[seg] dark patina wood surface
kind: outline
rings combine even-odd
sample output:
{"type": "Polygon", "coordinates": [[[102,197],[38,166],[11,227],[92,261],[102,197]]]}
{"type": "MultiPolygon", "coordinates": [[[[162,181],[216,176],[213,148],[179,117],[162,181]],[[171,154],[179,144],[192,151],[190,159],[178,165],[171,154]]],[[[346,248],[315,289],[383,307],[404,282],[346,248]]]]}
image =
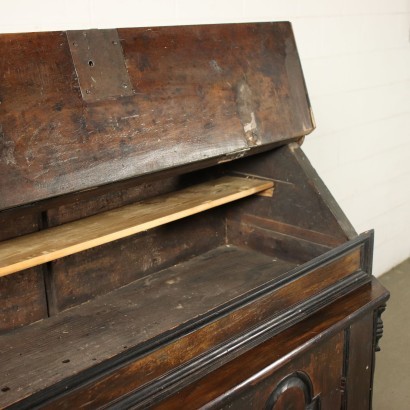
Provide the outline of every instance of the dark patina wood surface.
{"type": "MultiPolygon", "coordinates": [[[[274,150],[231,163],[226,166],[227,172],[239,173],[237,175],[257,175],[262,178],[272,178],[275,182],[275,194],[271,201],[253,201],[231,209],[237,208],[239,214],[248,214],[269,220],[278,232],[307,239],[333,247],[357,236],[357,233],[319,176],[298,144],[292,143],[274,150]]],[[[233,220],[237,219],[235,212],[231,212],[233,220]]],[[[257,224],[255,218],[253,223],[257,224]]]]}
{"type": "Polygon", "coordinates": [[[153,229],[146,232],[54,261],[36,269],[36,276],[23,272],[35,297],[27,298],[27,293],[12,279],[0,278],[9,311],[1,321],[1,328],[5,330],[14,328],[58,312],[106,293],[139,278],[183,261],[226,243],[237,244],[282,259],[302,264],[342,244],[350,237],[355,237],[354,230],[342,228],[350,224],[320,180],[297,144],[293,144],[207,169],[186,174],[164,177],[143,182],[138,179],[117,185],[42,201],[31,206],[21,207],[0,212],[4,240],[27,233],[60,225],[138,201],[179,190],[191,185],[227,174],[256,177],[276,181],[276,188],[272,196],[250,198],[235,205],[200,214],[167,227],[153,229]]]}
{"type": "MultiPolygon", "coordinates": [[[[376,280],[338,301],[304,321],[288,329],[214,372],[187,387],[168,399],[150,406],[156,409],[195,409],[203,407],[209,409],[228,409],[273,408],[267,406],[271,396],[281,381],[291,375],[306,374],[312,382],[312,398],[317,397],[316,405],[308,407],[308,402],[294,390],[288,398],[276,404],[274,410],[286,410],[291,405],[298,409],[337,409],[342,408],[351,410],[368,409],[372,386],[370,380],[374,364],[372,355],[373,331],[368,325],[373,319],[373,313],[388,297],[388,293],[376,280]],[[343,394],[342,380],[349,385],[348,395],[343,394]]],[[[123,401],[119,406],[132,404],[132,397],[127,401],[123,401]]]]}
{"type": "MultiPolygon", "coordinates": [[[[71,54],[66,32],[0,35],[0,70],[2,77],[0,90],[0,209],[6,208],[145,174],[211,159],[216,162],[228,156],[242,155],[253,147],[299,138],[313,130],[310,108],[290,23],[261,23],[200,26],[118,29],[118,35],[133,92],[129,95],[84,101],[80,84],[71,54]]],[[[98,71],[100,62],[94,59],[88,69],[98,71]]],[[[95,76],[100,81],[110,81],[109,72],[106,79],[95,76]]]]}
{"type": "MultiPolygon", "coordinates": [[[[232,247],[220,247],[189,261],[150,276],[93,301],[36,324],[15,330],[1,337],[0,356],[2,371],[0,375],[0,389],[6,385],[10,390],[0,394],[0,405],[8,404],[27,395],[50,386],[68,377],[144,343],[176,328],[182,323],[189,322],[230,301],[272,280],[282,272],[291,269],[296,265],[261,254],[232,247]]],[[[166,350],[145,363],[134,364],[132,373],[133,383],[139,384],[162,372],[178,360],[176,350],[180,349],[180,361],[189,360],[190,353],[186,349],[189,345],[193,355],[198,354],[202,345],[213,345],[219,338],[210,329],[200,343],[197,338],[186,341],[184,350],[181,345],[173,347],[174,355],[166,350]]],[[[220,339],[227,338],[228,328],[221,331],[220,339]]],[[[108,399],[102,391],[98,395],[101,400],[108,399]]],[[[124,392],[128,392],[129,386],[122,381],[124,392]]],[[[84,397],[75,393],[82,402],[84,397]]],[[[103,389],[107,394],[111,389],[103,389]]]]}
{"type": "MultiPolygon", "coordinates": [[[[0,277],[0,338],[2,332],[47,317],[48,313],[46,297],[43,276],[43,267],[36,267],[20,272],[13,277],[0,277]]],[[[15,215],[9,212],[0,213],[0,241],[6,240],[14,237],[38,231],[42,225],[40,213],[15,215]]]]}
{"type": "MultiPolygon", "coordinates": [[[[209,355],[209,366],[217,366],[263,339],[302,318],[347,292],[368,277],[362,264],[363,243],[356,241],[342,251],[319,258],[314,265],[307,264],[299,268],[294,264],[256,252],[235,247],[221,247],[173,267],[149,276],[111,293],[31,326],[18,329],[3,336],[0,357],[5,372],[0,384],[6,384],[9,390],[0,396],[0,404],[10,404],[30,394],[37,393],[25,406],[46,402],[54,396],[53,406],[84,405],[94,408],[137,388],[192,360],[201,361],[201,355],[209,355]],[[242,341],[235,342],[235,337],[254,328],[254,335],[244,337],[242,341]],[[287,279],[283,273],[292,269],[297,280],[287,279]],[[232,343],[228,350],[223,344],[232,343]],[[220,344],[222,350],[213,352],[220,344]],[[229,350],[230,354],[220,353],[229,350]]],[[[204,366],[199,363],[195,366],[197,374],[204,371],[204,366]]]]}
{"type": "Polygon", "coordinates": [[[374,353],[380,333],[379,311],[389,294],[371,277],[373,232],[358,235],[296,143],[315,128],[290,23],[248,23],[200,26],[139,28],[0,35],[0,242],[172,192],[225,175],[260,178],[275,182],[275,192],[245,199],[4,277],[0,278],[0,407],[21,408],[148,408],[273,408],[332,409],[342,407],[351,410],[370,407],[374,353]]]}

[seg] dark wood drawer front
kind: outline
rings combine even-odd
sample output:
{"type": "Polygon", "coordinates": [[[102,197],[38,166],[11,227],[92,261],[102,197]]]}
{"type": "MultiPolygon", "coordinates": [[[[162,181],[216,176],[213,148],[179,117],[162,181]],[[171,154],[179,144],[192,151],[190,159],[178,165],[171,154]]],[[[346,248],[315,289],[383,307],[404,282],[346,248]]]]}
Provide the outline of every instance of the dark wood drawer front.
{"type": "Polygon", "coordinates": [[[255,409],[294,410],[337,409],[341,407],[341,393],[340,384],[343,368],[343,352],[344,340],[343,333],[339,333],[302,355],[297,357],[289,363],[273,373],[272,366],[267,366],[254,376],[245,382],[246,387],[239,390],[238,394],[232,393],[226,402],[222,397],[223,404],[218,401],[214,402],[210,408],[236,409],[255,409]]]}
{"type": "MultiPolygon", "coordinates": [[[[343,329],[332,336],[321,339],[323,335],[319,336],[317,342],[309,349],[293,349],[286,354],[282,354],[286,347],[281,344],[276,345],[275,338],[261,345],[212,373],[208,374],[205,378],[171,397],[149,408],[162,409],[236,409],[297,410],[340,409],[342,405],[342,397],[341,382],[343,373],[344,349],[345,338],[343,329]]],[[[132,408],[143,408],[138,405],[132,408]]]]}
{"type": "Polygon", "coordinates": [[[114,408],[122,408],[189,409],[282,409],[327,410],[344,409],[353,410],[370,408],[371,373],[374,366],[374,357],[375,325],[378,313],[389,294],[373,279],[371,284],[366,285],[318,312],[314,315],[278,334],[233,360],[210,372],[199,380],[194,380],[179,391],[163,391],[143,403],[130,398],[117,403],[114,408]]]}

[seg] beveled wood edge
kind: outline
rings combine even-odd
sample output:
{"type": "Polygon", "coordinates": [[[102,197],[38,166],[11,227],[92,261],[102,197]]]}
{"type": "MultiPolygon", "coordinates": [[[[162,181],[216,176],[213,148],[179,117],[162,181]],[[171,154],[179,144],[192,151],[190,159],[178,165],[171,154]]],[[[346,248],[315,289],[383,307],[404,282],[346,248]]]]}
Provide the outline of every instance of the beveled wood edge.
{"type": "Polygon", "coordinates": [[[54,196],[36,201],[0,209],[0,214],[18,216],[34,213],[40,213],[48,210],[51,208],[74,203],[100,195],[106,194],[115,190],[128,189],[134,187],[139,184],[152,182],[162,178],[181,176],[191,173],[201,171],[215,167],[222,164],[231,162],[242,158],[249,157],[281,147],[297,141],[302,135],[282,141],[276,141],[268,144],[250,147],[213,157],[186,164],[176,167],[171,167],[147,173],[136,175],[116,181],[54,196]]]}
{"type": "MultiPolygon", "coordinates": [[[[249,213],[243,213],[241,221],[244,224],[250,225],[261,229],[270,230],[275,232],[281,234],[308,241],[312,243],[329,247],[335,247],[341,245],[343,241],[331,235],[323,233],[319,231],[312,230],[289,224],[273,219],[268,220],[249,213]]],[[[256,195],[263,195],[264,191],[256,195]]]]}
{"type": "Polygon", "coordinates": [[[246,333],[242,333],[238,337],[183,365],[174,372],[149,383],[127,397],[123,397],[110,404],[110,408],[117,409],[130,408],[145,408],[170,396],[225,364],[262,343],[281,332],[307,318],[313,314],[371,281],[368,275],[361,271],[345,280],[340,281],[337,285],[316,296],[296,305],[284,315],[277,316],[246,333]]]}
{"type": "MultiPolygon", "coordinates": [[[[303,355],[315,345],[334,336],[339,332],[351,325],[354,321],[359,320],[372,310],[377,312],[380,306],[384,306],[386,302],[389,298],[390,294],[375,278],[371,278],[371,280],[362,286],[336,300],[329,305],[332,306],[346,298],[352,298],[364,291],[368,291],[371,295],[372,299],[367,301],[353,312],[347,312],[343,319],[336,321],[319,333],[314,335],[295,349],[291,350],[284,356],[274,364],[269,366],[269,374],[289,363],[295,357],[291,354],[295,352],[297,356],[303,355]]],[[[205,408],[213,408],[212,406],[224,404],[227,398],[232,398],[230,392],[236,396],[249,387],[250,384],[254,382],[254,377],[243,380],[240,385],[226,391],[224,391],[224,396],[217,395],[207,403],[205,408]]],[[[156,406],[163,400],[183,389],[188,388],[204,377],[209,377],[209,373],[207,373],[189,383],[177,391],[159,398],[159,400],[148,404],[156,406]]],[[[131,401],[116,401],[113,405],[109,405],[110,409],[118,410],[131,401]]],[[[134,409],[145,408],[148,402],[143,403],[137,403],[131,407],[134,409]]],[[[215,369],[216,371],[227,363],[225,363],[215,369]]],[[[268,338],[261,343],[270,340],[268,338]]],[[[293,326],[298,325],[296,322],[293,326]]],[[[311,319],[311,315],[307,320],[311,319]]]]}
{"type": "MultiPolygon", "coordinates": [[[[197,329],[201,328],[254,301],[265,296],[303,276],[345,255],[355,249],[361,248],[361,255],[371,249],[365,245],[372,241],[372,233],[366,232],[352,240],[320,256],[305,264],[295,268],[285,275],[241,296],[197,319],[192,320],[178,327],[95,366],[89,368],[75,376],[68,377],[53,385],[6,407],[8,409],[30,409],[47,404],[51,404],[56,400],[61,399],[82,387],[95,383],[129,364],[167,344],[171,343],[197,329]]],[[[168,396],[223,364],[219,358],[229,350],[224,360],[228,361],[256,346],[271,337],[304,319],[338,299],[350,293],[371,281],[371,276],[365,263],[358,272],[353,273],[324,291],[304,301],[281,315],[277,315],[233,339],[182,365],[176,371],[159,378],[135,390],[130,397],[126,396],[119,399],[119,409],[128,400],[143,405],[153,393],[162,396],[168,396]],[[158,383],[161,383],[161,392],[158,391],[158,383]],[[207,373],[202,371],[207,366],[207,373]]],[[[366,261],[361,257],[361,265],[366,261]]]]}

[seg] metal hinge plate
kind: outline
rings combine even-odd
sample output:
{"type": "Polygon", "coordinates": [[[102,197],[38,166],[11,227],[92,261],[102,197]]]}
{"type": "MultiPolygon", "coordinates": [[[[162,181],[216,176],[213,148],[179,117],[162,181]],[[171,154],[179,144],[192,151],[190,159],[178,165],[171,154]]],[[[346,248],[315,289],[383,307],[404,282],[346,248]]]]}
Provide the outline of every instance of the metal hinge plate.
{"type": "Polygon", "coordinates": [[[128,73],[118,33],[116,29],[93,29],[91,30],[83,30],[67,31],[67,37],[75,68],[78,78],[82,96],[86,102],[92,102],[112,98],[133,95],[132,87],[128,73]]]}

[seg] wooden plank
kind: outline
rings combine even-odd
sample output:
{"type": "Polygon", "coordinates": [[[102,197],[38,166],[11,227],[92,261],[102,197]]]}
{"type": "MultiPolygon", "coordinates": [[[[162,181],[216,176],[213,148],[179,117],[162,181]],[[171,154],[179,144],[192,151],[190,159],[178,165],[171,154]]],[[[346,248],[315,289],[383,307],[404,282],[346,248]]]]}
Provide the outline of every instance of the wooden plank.
{"type": "MultiPolygon", "coordinates": [[[[314,130],[301,68],[290,22],[266,23],[258,23],[118,29],[120,44],[111,43],[90,49],[90,58],[82,69],[97,72],[109,63],[101,54],[101,48],[122,47],[133,95],[104,98],[97,103],[83,100],[81,96],[81,74],[73,60],[66,32],[0,34],[0,70],[2,74],[0,100],[0,209],[5,209],[132,178],[186,166],[196,169],[202,168],[204,161],[214,164],[262,147],[300,138],[314,130]]],[[[101,73],[96,81],[107,83],[112,79],[101,73]]]]}
{"type": "MultiPolygon", "coordinates": [[[[38,266],[24,271],[11,276],[0,277],[0,335],[15,328],[26,325],[47,317],[47,302],[45,294],[43,271],[42,267],[38,266]]],[[[0,242],[35,232],[41,230],[41,217],[40,213],[21,214],[14,212],[14,210],[0,212],[0,242]]]]}
{"type": "MultiPolygon", "coordinates": [[[[229,246],[223,246],[181,264],[155,273],[148,278],[143,278],[103,296],[47,319],[2,336],[0,345],[0,408],[6,407],[14,402],[85,370],[91,366],[112,358],[129,348],[140,345],[195,318],[200,317],[221,305],[262,285],[296,266],[256,252],[229,246]],[[1,392],[5,385],[10,389],[6,392],[1,392]]],[[[161,357],[147,358],[138,368],[138,375],[130,373],[134,384],[149,381],[165,367],[169,365],[167,360],[184,362],[200,352],[232,336],[239,325],[238,320],[229,319],[231,329],[224,323],[218,336],[212,331],[202,332],[199,337],[188,338],[184,347],[175,346],[175,355],[166,353],[161,357]]],[[[117,390],[104,388],[101,394],[104,398],[117,390]]],[[[80,408],[70,399],[71,408],[80,408]]],[[[257,315],[262,315],[259,309],[257,315]]]]}
{"type": "Polygon", "coordinates": [[[373,337],[370,336],[374,334],[374,312],[369,312],[368,314],[350,326],[350,332],[348,333],[349,341],[349,350],[346,358],[347,362],[347,375],[346,387],[347,395],[346,399],[347,403],[346,409],[371,408],[372,372],[374,353],[373,337]],[[365,339],[363,335],[369,335],[365,339]]]}
{"type": "MultiPolygon", "coordinates": [[[[241,217],[241,221],[245,224],[276,232],[294,237],[329,247],[335,247],[343,244],[342,240],[331,235],[310,229],[306,229],[279,221],[272,219],[264,218],[254,215],[245,214],[241,217]]],[[[263,195],[263,193],[257,195],[263,195]]]]}
{"type": "MultiPolygon", "coordinates": [[[[105,294],[129,283],[153,273],[187,261],[193,257],[202,254],[225,244],[225,213],[219,208],[215,208],[204,213],[195,215],[195,219],[187,218],[131,236],[60,259],[50,263],[52,274],[52,287],[56,311],[61,311],[105,294]]],[[[9,275],[1,279],[11,278],[16,275],[9,275]]]]}
{"type": "MultiPolygon", "coordinates": [[[[115,291],[52,317],[2,336],[0,347],[0,362],[2,366],[0,377],[0,389],[5,386],[10,389],[0,397],[0,407],[4,407],[44,389],[52,389],[41,394],[42,399],[59,390],[64,394],[49,404],[51,408],[64,408],[68,402],[71,408],[98,408],[118,397],[162,377],[169,372],[229,341],[239,334],[254,328],[256,322],[263,323],[267,320],[279,321],[274,325],[277,330],[288,321],[278,312],[289,312],[302,301],[310,301],[325,290],[354,274],[361,259],[358,249],[343,252],[336,260],[323,259],[320,264],[311,265],[309,273],[300,275],[304,268],[294,272],[285,285],[281,280],[272,288],[273,283],[295,268],[294,264],[256,252],[228,245],[216,249],[173,267],[156,273],[115,291]],[[228,302],[243,300],[246,293],[258,293],[261,297],[229,311],[221,312],[209,322],[202,321],[207,314],[214,313],[228,302]],[[112,372],[113,360],[124,352],[133,356],[112,372]],[[157,349],[157,337],[165,333],[172,339],[157,349]],[[97,378],[88,373],[91,365],[101,365],[97,378]],[[195,329],[181,331],[180,325],[196,322],[195,329]],[[261,295],[261,286],[269,292],[261,295]],[[110,362],[109,370],[104,366],[110,362]]],[[[337,309],[347,321],[352,319],[351,311],[342,303],[343,309],[337,309]]],[[[371,301],[360,291],[356,301],[362,305],[371,301]]],[[[37,398],[32,402],[18,405],[19,409],[34,408],[37,398]]],[[[321,308],[329,299],[325,298],[315,302],[315,306],[321,308]]],[[[310,310],[306,305],[299,317],[303,319],[310,310]]],[[[193,383],[196,375],[191,373],[186,381],[193,383]]],[[[219,356],[216,360],[222,366],[224,358],[219,356]]],[[[337,298],[344,294],[339,292],[330,298],[337,298]]],[[[321,314],[320,324],[327,323],[321,314]]],[[[316,333],[306,332],[309,338],[316,333]]],[[[371,300],[379,292],[371,293],[371,300]]]]}
{"type": "Polygon", "coordinates": [[[86,218],[53,228],[10,240],[0,244],[0,276],[3,276],[113,241],[219,206],[251,195],[269,188],[273,187],[273,182],[264,180],[250,179],[226,176],[219,179],[190,187],[175,193],[160,196],[86,218]]]}
{"type": "Polygon", "coordinates": [[[31,323],[47,317],[47,304],[45,294],[43,271],[42,267],[35,267],[21,272],[19,272],[12,276],[8,276],[0,277],[0,298],[1,302],[0,317],[0,339],[2,334],[11,330],[31,323]]]}
{"type": "Polygon", "coordinates": [[[226,170],[232,174],[253,176],[257,178],[269,178],[275,181],[275,193],[274,206],[269,200],[261,201],[254,201],[239,208],[236,216],[231,213],[230,218],[236,218],[243,214],[254,215],[307,230],[315,231],[333,238],[343,244],[347,239],[357,237],[357,234],[347,228],[348,221],[342,217],[342,210],[337,211],[338,206],[300,148],[295,144],[288,145],[259,155],[252,156],[227,164],[226,170]]]}
{"type": "Polygon", "coordinates": [[[267,229],[262,226],[247,224],[246,221],[238,221],[228,219],[227,224],[228,239],[229,243],[238,246],[245,247],[298,264],[303,264],[320,255],[330,250],[331,247],[313,242],[302,238],[267,229]]]}

